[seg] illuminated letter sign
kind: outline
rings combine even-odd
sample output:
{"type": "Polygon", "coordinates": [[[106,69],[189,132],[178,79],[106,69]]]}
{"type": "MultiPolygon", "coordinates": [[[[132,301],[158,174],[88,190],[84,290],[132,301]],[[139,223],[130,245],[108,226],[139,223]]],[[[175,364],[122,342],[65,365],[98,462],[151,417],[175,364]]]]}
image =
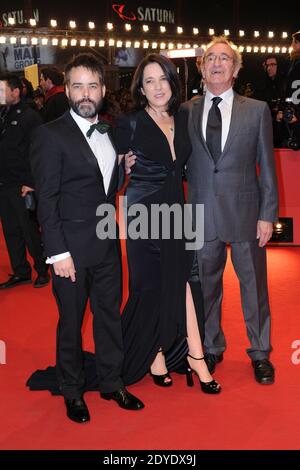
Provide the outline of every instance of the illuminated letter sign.
{"type": "Polygon", "coordinates": [[[132,12],[127,14],[131,16],[128,16],[123,13],[125,6],[125,4],[113,4],[112,7],[114,11],[118,14],[121,19],[126,20],[130,20],[134,21],[136,20],[136,16],[132,12]]]}

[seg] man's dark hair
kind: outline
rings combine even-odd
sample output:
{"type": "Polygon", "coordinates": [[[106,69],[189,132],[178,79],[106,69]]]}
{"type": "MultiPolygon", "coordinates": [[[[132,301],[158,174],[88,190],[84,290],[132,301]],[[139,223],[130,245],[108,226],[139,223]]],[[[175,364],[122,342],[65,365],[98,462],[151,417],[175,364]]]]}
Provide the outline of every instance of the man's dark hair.
{"type": "Polygon", "coordinates": [[[179,108],[181,101],[181,87],[179,77],[177,73],[175,65],[167,58],[158,54],[148,54],[140,63],[137,68],[133,78],[131,89],[132,96],[134,103],[136,109],[144,109],[148,103],[146,96],[142,92],[144,70],[146,66],[153,63],[157,63],[162,69],[171,88],[172,95],[168,103],[168,110],[169,115],[173,115],[179,108]]]}
{"type": "Polygon", "coordinates": [[[41,73],[46,81],[49,78],[55,86],[59,86],[63,85],[64,81],[64,76],[62,72],[56,67],[45,67],[41,69],[41,73]]]}
{"type": "Polygon", "coordinates": [[[70,71],[74,68],[82,67],[95,73],[99,75],[100,83],[104,83],[104,67],[102,61],[97,58],[94,54],[90,53],[81,53],[76,56],[66,65],[65,70],[65,83],[68,83],[70,79],[70,71]]]}
{"type": "Polygon", "coordinates": [[[12,90],[18,88],[20,92],[20,96],[21,98],[23,85],[21,79],[17,76],[13,74],[8,74],[8,73],[0,76],[0,80],[2,81],[6,81],[8,85],[8,87],[12,90]]]}
{"type": "Polygon", "coordinates": [[[266,61],[271,59],[275,59],[275,60],[278,66],[278,61],[276,55],[268,54],[270,55],[266,56],[266,59],[265,57],[264,63],[266,63],[266,61]]]}

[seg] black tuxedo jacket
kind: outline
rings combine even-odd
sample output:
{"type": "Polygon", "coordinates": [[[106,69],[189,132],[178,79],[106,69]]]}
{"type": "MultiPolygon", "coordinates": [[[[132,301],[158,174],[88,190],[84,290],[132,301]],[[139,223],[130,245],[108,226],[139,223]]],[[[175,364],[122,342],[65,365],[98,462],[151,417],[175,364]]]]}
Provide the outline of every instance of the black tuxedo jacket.
{"type": "Polygon", "coordinates": [[[96,226],[100,219],[96,215],[96,210],[100,204],[108,203],[114,206],[116,193],[118,188],[119,176],[117,156],[107,196],[104,189],[102,175],[96,159],[80,129],[68,111],[61,117],[40,127],[33,136],[30,155],[32,168],[38,200],[38,215],[41,226],[46,256],[52,256],[69,251],[74,260],[75,266],[93,266],[101,262],[108,253],[117,246],[117,241],[109,239],[101,240],[96,236],[96,226]]]}
{"type": "Polygon", "coordinates": [[[17,104],[11,106],[8,112],[5,116],[3,126],[0,135],[0,183],[3,183],[5,187],[18,187],[24,185],[33,187],[33,181],[30,168],[29,155],[30,138],[33,130],[42,124],[42,120],[39,114],[22,101],[17,104]]]}

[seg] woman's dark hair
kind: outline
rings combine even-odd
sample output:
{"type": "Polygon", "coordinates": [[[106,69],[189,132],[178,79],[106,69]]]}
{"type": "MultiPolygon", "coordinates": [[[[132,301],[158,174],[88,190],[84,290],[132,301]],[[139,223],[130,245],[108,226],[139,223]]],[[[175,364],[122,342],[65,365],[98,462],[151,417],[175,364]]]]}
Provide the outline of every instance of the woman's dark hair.
{"type": "Polygon", "coordinates": [[[171,88],[172,95],[169,101],[167,110],[169,115],[173,115],[179,108],[181,101],[181,86],[178,74],[177,73],[175,65],[166,57],[158,54],[149,54],[141,61],[136,70],[133,79],[131,87],[131,92],[134,103],[135,109],[144,109],[148,103],[146,96],[142,93],[144,69],[148,64],[157,63],[161,67],[171,88]]]}
{"type": "Polygon", "coordinates": [[[23,86],[26,88],[26,92],[24,95],[24,90],[22,90],[22,95],[27,99],[33,99],[33,86],[31,82],[27,79],[24,77],[21,78],[23,86]]]}

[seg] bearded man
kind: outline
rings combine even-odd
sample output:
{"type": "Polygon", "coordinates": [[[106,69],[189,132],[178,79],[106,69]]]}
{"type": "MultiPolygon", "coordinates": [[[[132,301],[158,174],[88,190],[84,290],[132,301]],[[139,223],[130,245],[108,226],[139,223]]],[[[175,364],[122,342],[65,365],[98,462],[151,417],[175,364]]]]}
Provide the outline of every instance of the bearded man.
{"type": "Polygon", "coordinates": [[[118,239],[98,237],[96,231],[98,220],[95,214],[100,205],[115,204],[115,198],[118,187],[118,160],[107,124],[97,121],[105,93],[103,64],[93,54],[79,54],[66,66],[65,73],[66,92],[71,109],[58,119],[39,127],[32,144],[31,158],[38,199],[38,214],[43,236],[46,254],[52,267],[53,290],[59,312],[59,319],[57,331],[57,347],[56,368],[58,384],[65,401],[68,417],[75,422],[84,423],[90,420],[88,408],[83,398],[85,379],[83,360],[81,328],[88,298],[94,316],[93,327],[97,373],[101,398],[116,401],[119,406],[128,410],[138,410],[144,407],[143,403],[127,391],[122,381],[123,347],[120,317],[121,289],[121,272],[118,239]]]}

